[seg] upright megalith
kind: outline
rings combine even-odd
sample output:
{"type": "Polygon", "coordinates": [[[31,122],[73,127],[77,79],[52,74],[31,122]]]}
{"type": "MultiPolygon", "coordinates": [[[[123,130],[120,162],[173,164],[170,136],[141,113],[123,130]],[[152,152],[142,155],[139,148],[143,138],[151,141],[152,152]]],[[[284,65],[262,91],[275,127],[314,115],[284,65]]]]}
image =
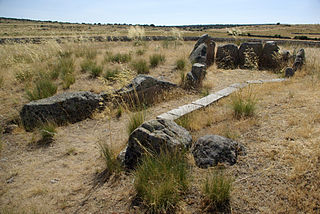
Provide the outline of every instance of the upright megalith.
{"type": "Polygon", "coordinates": [[[301,69],[304,63],[305,59],[305,53],[304,49],[300,49],[297,53],[296,56],[293,66],[293,70],[296,71],[299,69],[301,69]]]}
{"type": "Polygon", "coordinates": [[[262,54],[263,44],[259,42],[250,42],[246,43],[242,43],[239,48],[239,67],[242,69],[258,69],[259,67],[260,61],[259,63],[262,54]]]}
{"type": "Polygon", "coordinates": [[[262,51],[261,62],[261,69],[265,69],[269,70],[276,69],[279,67],[279,52],[280,48],[278,47],[276,42],[272,41],[269,41],[265,43],[265,44],[262,51]]]}
{"type": "Polygon", "coordinates": [[[199,38],[192,51],[189,57],[190,61],[193,63],[200,63],[204,64],[208,67],[214,63],[215,47],[216,46],[214,41],[213,40],[208,34],[204,34],[199,38]]]}
{"type": "MultiPolygon", "coordinates": [[[[126,168],[133,169],[137,164],[142,155],[147,153],[152,154],[158,154],[162,151],[169,152],[174,152],[177,150],[185,150],[191,147],[192,141],[192,137],[188,131],[171,120],[157,119],[159,120],[151,120],[144,123],[130,134],[128,142],[126,149],[122,154],[124,158],[123,162],[126,168]]],[[[118,157],[121,159],[121,156],[118,157]]]]}
{"type": "Polygon", "coordinates": [[[234,44],[228,44],[224,45],[218,46],[216,57],[216,61],[218,68],[227,69],[234,69],[238,67],[239,61],[239,54],[238,47],[234,44]]]}
{"type": "Polygon", "coordinates": [[[64,93],[60,94],[47,98],[35,101],[29,103],[24,105],[20,113],[22,123],[26,130],[30,131],[39,126],[45,123],[49,122],[53,122],[59,125],[66,123],[72,123],[80,121],[90,117],[93,112],[97,109],[103,106],[102,97],[96,94],[89,92],[73,92],[69,93],[64,93]]]}
{"type": "Polygon", "coordinates": [[[206,67],[204,64],[196,63],[194,64],[193,64],[191,72],[188,72],[186,76],[186,87],[189,88],[197,88],[201,86],[203,80],[204,80],[206,73],[206,67]]]}

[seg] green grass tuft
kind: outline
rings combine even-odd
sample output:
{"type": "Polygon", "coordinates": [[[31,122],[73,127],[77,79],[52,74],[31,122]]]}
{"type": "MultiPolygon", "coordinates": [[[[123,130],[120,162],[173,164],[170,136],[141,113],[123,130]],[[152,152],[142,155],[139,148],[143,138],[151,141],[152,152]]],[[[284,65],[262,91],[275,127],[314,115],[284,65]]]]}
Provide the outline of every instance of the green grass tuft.
{"type": "Polygon", "coordinates": [[[111,55],[108,55],[107,60],[108,61],[116,63],[128,63],[131,59],[131,55],[129,54],[124,54],[118,53],[114,55],[109,54],[111,55]]]}
{"type": "Polygon", "coordinates": [[[95,65],[95,62],[91,60],[85,60],[80,64],[81,70],[82,73],[90,72],[95,65]]]}
{"type": "Polygon", "coordinates": [[[103,144],[101,143],[99,144],[101,152],[101,153],[105,161],[106,165],[109,175],[114,174],[119,175],[122,170],[122,168],[121,164],[117,158],[117,156],[110,148],[107,144],[103,144]]]}
{"type": "Polygon", "coordinates": [[[136,71],[137,71],[138,74],[148,74],[150,70],[148,65],[146,61],[147,60],[139,59],[141,60],[134,61],[132,64],[133,69],[136,71]]]}
{"type": "Polygon", "coordinates": [[[143,157],[134,174],[134,184],[138,197],[142,200],[143,204],[148,208],[151,213],[164,213],[174,211],[174,208],[181,198],[182,194],[186,192],[189,186],[189,166],[186,158],[184,152],[176,152],[172,153],[163,151],[158,155],[147,155],[143,157]]]}
{"type": "Polygon", "coordinates": [[[30,101],[37,100],[49,97],[54,95],[57,91],[57,87],[52,81],[42,78],[44,79],[38,79],[40,80],[36,81],[34,89],[31,91],[28,90],[26,91],[27,97],[30,101]]]}
{"type": "Polygon", "coordinates": [[[99,77],[103,71],[103,67],[101,66],[96,66],[95,64],[94,68],[93,66],[90,72],[91,77],[94,78],[99,77]]]}
{"type": "Polygon", "coordinates": [[[186,63],[185,59],[178,59],[176,62],[176,69],[178,70],[182,70],[180,71],[185,70],[186,64],[186,63]]]}
{"type": "Polygon", "coordinates": [[[233,180],[231,177],[226,176],[223,172],[218,170],[214,170],[206,179],[206,180],[203,186],[203,193],[205,197],[205,204],[209,207],[206,207],[213,211],[224,211],[228,209],[230,200],[230,196],[232,188],[232,184],[233,180]]]}
{"type": "Polygon", "coordinates": [[[145,113],[144,111],[141,111],[133,113],[130,115],[129,121],[127,127],[127,131],[129,135],[145,121],[145,113]]]}
{"type": "Polygon", "coordinates": [[[239,119],[239,118],[244,117],[248,117],[253,116],[256,109],[257,100],[251,90],[246,93],[240,91],[231,97],[231,104],[234,114],[235,117],[239,119]]]}
{"type": "Polygon", "coordinates": [[[115,68],[117,69],[107,69],[105,73],[104,74],[104,78],[110,81],[114,81],[117,77],[120,72],[119,69],[115,68]]]}
{"type": "Polygon", "coordinates": [[[165,61],[165,56],[160,54],[155,54],[151,55],[149,59],[151,69],[152,68],[153,68],[157,67],[160,63],[164,63],[165,61]]]}

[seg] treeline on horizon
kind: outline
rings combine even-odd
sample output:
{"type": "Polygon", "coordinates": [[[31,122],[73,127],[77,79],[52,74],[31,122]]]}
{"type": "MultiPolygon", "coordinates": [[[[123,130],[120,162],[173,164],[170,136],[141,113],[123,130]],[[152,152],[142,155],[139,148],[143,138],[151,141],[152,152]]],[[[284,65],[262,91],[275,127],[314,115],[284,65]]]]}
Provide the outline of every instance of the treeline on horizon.
{"type": "MultiPolygon", "coordinates": [[[[208,29],[213,28],[217,29],[234,27],[245,26],[250,26],[271,25],[280,25],[280,22],[276,23],[256,24],[204,24],[184,25],[165,25],[145,24],[137,24],[117,23],[86,23],[84,22],[80,23],[66,22],[54,21],[46,20],[48,21],[38,20],[26,19],[20,18],[16,18],[0,17],[0,22],[11,21],[32,22],[48,23],[69,24],[73,24],[94,25],[117,25],[130,26],[134,26],[138,25],[139,26],[160,27],[165,27],[184,28],[188,27],[195,28],[201,28],[208,29]]],[[[286,26],[291,26],[287,24],[286,24],[286,26]]]]}

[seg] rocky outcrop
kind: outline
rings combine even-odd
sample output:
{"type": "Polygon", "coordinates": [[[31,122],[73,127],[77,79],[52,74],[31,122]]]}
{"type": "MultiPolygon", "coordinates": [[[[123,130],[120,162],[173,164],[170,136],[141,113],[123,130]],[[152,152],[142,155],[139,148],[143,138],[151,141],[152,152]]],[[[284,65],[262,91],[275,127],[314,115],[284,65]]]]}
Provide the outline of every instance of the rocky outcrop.
{"type": "Polygon", "coordinates": [[[232,165],[236,164],[237,159],[237,155],[244,154],[245,150],[244,146],[230,139],[221,136],[215,135],[207,135],[198,139],[193,148],[192,151],[196,165],[201,168],[207,168],[212,166],[216,166],[219,163],[226,163],[232,165]]]}
{"type": "Polygon", "coordinates": [[[203,80],[204,80],[206,73],[206,67],[204,64],[196,63],[194,64],[193,64],[191,72],[188,72],[186,76],[186,87],[189,88],[197,88],[200,86],[201,86],[203,80]]]}
{"type": "Polygon", "coordinates": [[[216,57],[216,61],[218,68],[227,69],[234,69],[238,67],[239,61],[239,55],[238,48],[236,45],[232,44],[225,44],[227,45],[218,46],[216,57]]]}
{"type": "Polygon", "coordinates": [[[261,69],[268,69],[266,70],[277,69],[279,66],[279,60],[278,56],[280,48],[277,46],[276,42],[272,41],[269,41],[265,43],[265,44],[262,51],[261,62],[261,69]]]}
{"type": "Polygon", "coordinates": [[[124,101],[130,104],[134,104],[138,102],[140,103],[149,104],[153,103],[157,97],[157,95],[161,94],[163,91],[173,89],[171,88],[177,87],[177,85],[173,83],[167,81],[163,81],[147,75],[139,75],[133,79],[131,83],[124,87],[119,90],[115,91],[114,96],[112,96],[122,101],[124,101]]]}
{"type": "Polygon", "coordinates": [[[215,42],[213,40],[208,34],[205,34],[200,37],[195,45],[193,50],[190,55],[189,58],[192,63],[200,63],[204,64],[208,67],[214,63],[215,46],[215,42]]]}
{"type": "Polygon", "coordinates": [[[89,92],[74,92],[70,93],[65,93],[59,94],[55,96],[31,102],[23,106],[20,115],[24,128],[29,131],[47,122],[53,122],[58,125],[66,123],[73,123],[90,117],[93,112],[101,106],[102,102],[102,97],[96,94],[89,92]]]}
{"type": "Polygon", "coordinates": [[[260,63],[259,62],[260,58],[261,58],[263,46],[262,43],[258,42],[249,42],[247,43],[242,43],[239,48],[239,64],[240,68],[245,69],[256,69],[258,68],[260,63]]]}
{"type": "Polygon", "coordinates": [[[162,151],[167,151],[172,152],[178,149],[186,149],[190,147],[192,142],[192,138],[188,131],[171,120],[164,120],[160,119],[158,120],[154,120],[148,121],[144,123],[139,127],[133,131],[129,138],[127,147],[125,152],[124,159],[124,165],[129,169],[133,169],[136,165],[140,157],[146,152],[158,154],[162,151]]]}

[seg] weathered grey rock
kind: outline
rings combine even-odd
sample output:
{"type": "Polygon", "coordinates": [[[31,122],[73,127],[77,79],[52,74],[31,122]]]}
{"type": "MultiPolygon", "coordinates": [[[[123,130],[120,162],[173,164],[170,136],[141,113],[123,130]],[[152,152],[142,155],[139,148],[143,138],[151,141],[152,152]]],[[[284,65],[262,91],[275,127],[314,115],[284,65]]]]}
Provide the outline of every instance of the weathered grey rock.
{"type": "Polygon", "coordinates": [[[245,69],[255,69],[259,67],[259,61],[261,57],[262,53],[263,46],[262,43],[258,42],[250,42],[246,43],[242,43],[239,48],[239,64],[240,68],[245,69]]]}
{"type": "Polygon", "coordinates": [[[59,125],[70,122],[71,123],[77,122],[90,117],[93,112],[101,106],[102,97],[96,94],[89,92],[74,92],[70,93],[65,93],[59,94],[55,96],[31,102],[23,106],[20,115],[23,124],[26,130],[31,130],[47,122],[53,122],[59,125]]]}
{"type": "Polygon", "coordinates": [[[187,149],[191,146],[192,138],[188,131],[182,127],[178,126],[174,121],[168,120],[159,119],[145,122],[139,127],[133,131],[129,138],[124,161],[125,166],[129,169],[133,169],[136,165],[140,157],[147,151],[151,153],[159,154],[162,151],[167,151],[171,152],[182,149],[187,149]]]}
{"type": "Polygon", "coordinates": [[[278,59],[279,49],[280,49],[274,41],[269,41],[267,42],[266,42],[263,48],[261,60],[261,68],[264,69],[275,69],[279,67],[279,57],[278,59]]]}
{"type": "Polygon", "coordinates": [[[195,45],[193,50],[190,55],[189,58],[192,63],[200,63],[204,64],[208,67],[214,63],[215,46],[215,42],[213,40],[208,34],[205,34],[200,37],[195,45]]]}
{"type": "Polygon", "coordinates": [[[299,69],[301,69],[304,63],[305,59],[305,53],[304,49],[300,49],[297,53],[296,56],[293,66],[293,70],[296,71],[299,69]]]}
{"type": "Polygon", "coordinates": [[[294,68],[288,67],[285,69],[285,77],[292,77],[294,75],[295,71],[292,69],[294,68]]]}
{"type": "Polygon", "coordinates": [[[215,135],[207,135],[198,139],[194,145],[192,151],[195,161],[196,165],[201,168],[206,168],[217,165],[219,163],[227,163],[231,165],[235,164],[237,160],[237,156],[245,153],[245,147],[240,144],[230,139],[221,136],[215,135]]]}
{"type": "Polygon", "coordinates": [[[281,60],[284,62],[288,62],[291,56],[290,52],[287,50],[282,50],[281,53],[281,60]]]}
{"type": "Polygon", "coordinates": [[[199,63],[206,64],[207,58],[206,60],[207,56],[207,45],[204,43],[201,44],[191,53],[189,58],[192,63],[199,63]]]}
{"type": "Polygon", "coordinates": [[[115,92],[115,93],[120,100],[128,102],[131,104],[137,103],[138,102],[142,103],[149,104],[153,103],[159,94],[166,90],[169,90],[177,86],[176,84],[166,81],[159,80],[153,77],[146,75],[139,75],[133,79],[131,83],[119,90],[115,92]]]}
{"type": "Polygon", "coordinates": [[[186,78],[187,83],[187,87],[192,88],[196,88],[200,86],[205,77],[206,73],[206,67],[204,64],[196,63],[194,64],[193,64],[191,72],[188,72],[186,78]]]}
{"type": "Polygon", "coordinates": [[[238,67],[239,61],[239,55],[238,48],[236,45],[232,44],[225,44],[227,45],[218,46],[216,57],[216,61],[218,68],[227,69],[234,69],[238,67]]]}

